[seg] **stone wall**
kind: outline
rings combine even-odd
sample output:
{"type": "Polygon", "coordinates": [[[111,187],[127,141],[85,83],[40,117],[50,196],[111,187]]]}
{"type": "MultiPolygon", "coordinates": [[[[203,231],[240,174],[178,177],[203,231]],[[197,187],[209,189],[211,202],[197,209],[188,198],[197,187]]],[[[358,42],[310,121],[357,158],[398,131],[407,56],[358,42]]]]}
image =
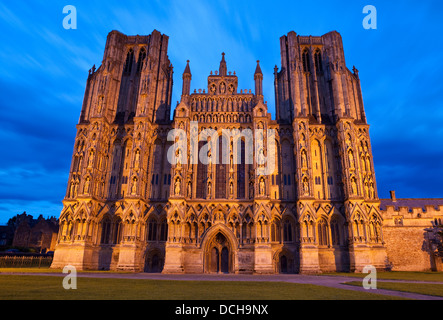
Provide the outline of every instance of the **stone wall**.
{"type": "MultiPolygon", "coordinates": [[[[383,226],[383,234],[387,252],[388,262],[393,271],[442,271],[442,259],[437,255],[439,254],[437,246],[438,240],[435,233],[436,225],[443,220],[443,206],[437,206],[411,207],[401,206],[402,199],[398,199],[398,205],[396,206],[397,200],[393,201],[391,205],[387,205],[381,211],[384,219],[383,226]]],[[[426,203],[425,199],[419,199],[426,203]]]]}

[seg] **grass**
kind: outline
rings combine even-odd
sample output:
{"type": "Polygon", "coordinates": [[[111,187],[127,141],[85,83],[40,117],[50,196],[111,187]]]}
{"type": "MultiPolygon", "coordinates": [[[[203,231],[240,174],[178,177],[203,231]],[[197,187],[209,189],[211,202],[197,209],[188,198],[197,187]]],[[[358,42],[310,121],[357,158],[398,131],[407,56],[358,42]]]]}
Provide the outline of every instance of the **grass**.
{"type": "MultiPolygon", "coordinates": [[[[443,297],[443,284],[435,284],[413,283],[409,283],[377,282],[377,289],[382,289],[400,291],[427,295],[438,296],[443,297]]],[[[353,281],[351,282],[346,282],[345,284],[357,286],[362,286],[362,281],[353,281]]]]}
{"type": "Polygon", "coordinates": [[[0,300],[31,300],[35,299],[52,300],[145,300],[384,300],[398,299],[398,298],[371,293],[346,290],[306,284],[295,284],[280,282],[204,281],[137,280],[133,279],[90,278],[77,277],[77,290],[65,290],[62,285],[63,278],[58,276],[6,275],[0,275],[0,300]]]}
{"type": "MultiPolygon", "coordinates": [[[[3,273],[18,273],[16,274],[25,273],[62,273],[62,269],[41,268],[35,267],[28,267],[26,268],[0,268],[0,274],[3,273]]],[[[113,270],[115,271],[99,270],[101,271],[93,270],[77,270],[77,273],[134,273],[130,271],[119,271],[113,270]]]]}
{"type": "MultiPolygon", "coordinates": [[[[418,281],[443,282],[443,272],[418,272],[396,271],[391,271],[387,272],[377,272],[377,279],[390,280],[397,280],[418,281]]],[[[363,278],[369,274],[366,273],[324,273],[320,275],[325,275],[329,276],[331,275],[351,277],[363,278]]]]}

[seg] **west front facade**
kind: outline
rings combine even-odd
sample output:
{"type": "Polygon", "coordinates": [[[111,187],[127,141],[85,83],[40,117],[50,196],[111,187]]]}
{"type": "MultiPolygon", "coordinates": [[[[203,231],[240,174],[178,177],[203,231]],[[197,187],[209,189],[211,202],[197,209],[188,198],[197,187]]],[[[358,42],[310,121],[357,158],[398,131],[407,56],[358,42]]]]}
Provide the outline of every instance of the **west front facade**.
{"type": "Polygon", "coordinates": [[[228,69],[228,54],[222,53],[216,69],[208,74],[206,88],[191,90],[192,63],[188,62],[182,76],[182,96],[171,117],[173,67],[167,55],[168,37],[155,30],[148,36],[128,36],[113,30],[108,36],[101,66],[90,70],[76,135],[69,178],[52,268],[61,268],[69,264],[81,269],[125,270],[170,273],[315,273],[327,271],[361,271],[368,264],[382,270],[388,266],[386,243],[383,238],[383,221],[377,191],[369,131],[365,114],[358,70],[346,68],[341,35],[334,31],[321,36],[301,36],[291,32],[280,38],[281,66],[274,69],[276,119],[271,118],[263,92],[263,76],[259,62],[250,75],[252,88],[238,88],[238,74],[228,69]]]}

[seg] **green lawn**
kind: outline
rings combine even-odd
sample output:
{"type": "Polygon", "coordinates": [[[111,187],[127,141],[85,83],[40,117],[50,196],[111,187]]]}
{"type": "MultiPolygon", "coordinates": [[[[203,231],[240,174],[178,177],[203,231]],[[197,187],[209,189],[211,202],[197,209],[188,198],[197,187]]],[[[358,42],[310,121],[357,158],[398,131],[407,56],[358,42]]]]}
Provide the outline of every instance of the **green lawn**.
{"type": "MultiPolygon", "coordinates": [[[[434,284],[412,283],[405,283],[381,282],[377,282],[377,289],[382,289],[399,291],[415,293],[443,297],[443,284],[434,284]]],[[[362,286],[362,281],[353,281],[345,283],[346,284],[357,286],[362,286]]]]}
{"type": "Polygon", "coordinates": [[[77,277],[77,290],[65,290],[62,285],[63,277],[55,276],[8,275],[0,275],[0,300],[15,299],[23,300],[32,299],[68,300],[73,299],[92,300],[96,299],[113,300],[123,300],[127,299],[136,300],[144,299],[153,300],[273,300],[277,299],[288,300],[318,299],[325,300],[373,300],[398,299],[396,298],[370,293],[345,290],[305,284],[295,284],[279,282],[208,281],[180,281],[158,280],[147,280],[96,278],[87,278],[77,277]]]}
{"type": "MultiPolygon", "coordinates": [[[[392,280],[426,281],[439,282],[443,282],[443,272],[417,272],[395,271],[388,272],[377,272],[377,279],[392,280]]],[[[369,274],[363,273],[324,273],[320,275],[325,275],[329,276],[331,275],[352,277],[363,278],[369,274]]]]}

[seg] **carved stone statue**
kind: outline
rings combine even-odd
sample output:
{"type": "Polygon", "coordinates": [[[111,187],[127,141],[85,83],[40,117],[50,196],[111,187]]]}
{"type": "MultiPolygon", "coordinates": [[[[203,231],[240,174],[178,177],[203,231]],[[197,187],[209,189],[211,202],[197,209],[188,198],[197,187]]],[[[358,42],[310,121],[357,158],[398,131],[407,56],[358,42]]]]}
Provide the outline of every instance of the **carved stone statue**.
{"type": "Polygon", "coordinates": [[[176,154],[176,166],[177,168],[181,168],[181,149],[177,149],[176,154]]]}
{"type": "Polygon", "coordinates": [[[354,158],[352,150],[351,151],[350,150],[348,154],[349,160],[350,169],[351,168],[355,167],[354,166],[354,158]]]}
{"type": "Polygon", "coordinates": [[[305,178],[303,181],[303,186],[304,194],[307,195],[309,194],[309,187],[308,180],[305,178]]]}
{"type": "Polygon", "coordinates": [[[304,168],[307,167],[307,160],[306,151],[304,150],[302,151],[301,160],[302,164],[300,165],[304,168]]]}
{"type": "Polygon", "coordinates": [[[212,192],[212,185],[209,181],[208,186],[208,192],[207,197],[210,198],[211,198],[212,192]]]}
{"type": "Polygon", "coordinates": [[[188,183],[187,186],[187,194],[190,199],[192,196],[192,188],[191,183],[188,183]]]}
{"type": "Polygon", "coordinates": [[[351,181],[351,184],[352,194],[355,195],[357,194],[357,185],[354,177],[351,181]]]}
{"type": "Polygon", "coordinates": [[[88,167],[92,167],[93,163],[94,155],[94,151],[91,150],[88,161],[88,167]]]}
{"type": "Polygon", "coordinates": [[[75,183],[73,182],[71,182],[70,189],[69,197],[72,198],[76,197],[75,196],[74,193],[75,187],[75,183]]]}
{"type": "Polygon", "coordinates": [[[136,152],[135,158],[135,162],[134,164],[137,169],[139,166],[140,156],[140,152],[138,149],[136,152]]]}
{"type": "Polygon", "coordinates": [[[179,195],[180,193],[180,179],[177,178],[175,182],[175,186],[174,184],[175,190],[174,188],[175,195],[179,195]]]}
{"type": "Polygon", "coordinates": [[[260,179],[259,185],[259,189],[260,195],[264,195],[265,193],[265,186],[264,179],[260,179]]]}
{"type": "Polygon", "coordinates": [[[132,181],[131,194],[134,195],[136,194],[137,190],[137,179],[135,176],[132,181]]]}
{"type": "Polygon", "coordinates": [[[84,194],[89,194],[90,179],[91,178],[87,177],[85,182],[84,189],[84,194]]]}

